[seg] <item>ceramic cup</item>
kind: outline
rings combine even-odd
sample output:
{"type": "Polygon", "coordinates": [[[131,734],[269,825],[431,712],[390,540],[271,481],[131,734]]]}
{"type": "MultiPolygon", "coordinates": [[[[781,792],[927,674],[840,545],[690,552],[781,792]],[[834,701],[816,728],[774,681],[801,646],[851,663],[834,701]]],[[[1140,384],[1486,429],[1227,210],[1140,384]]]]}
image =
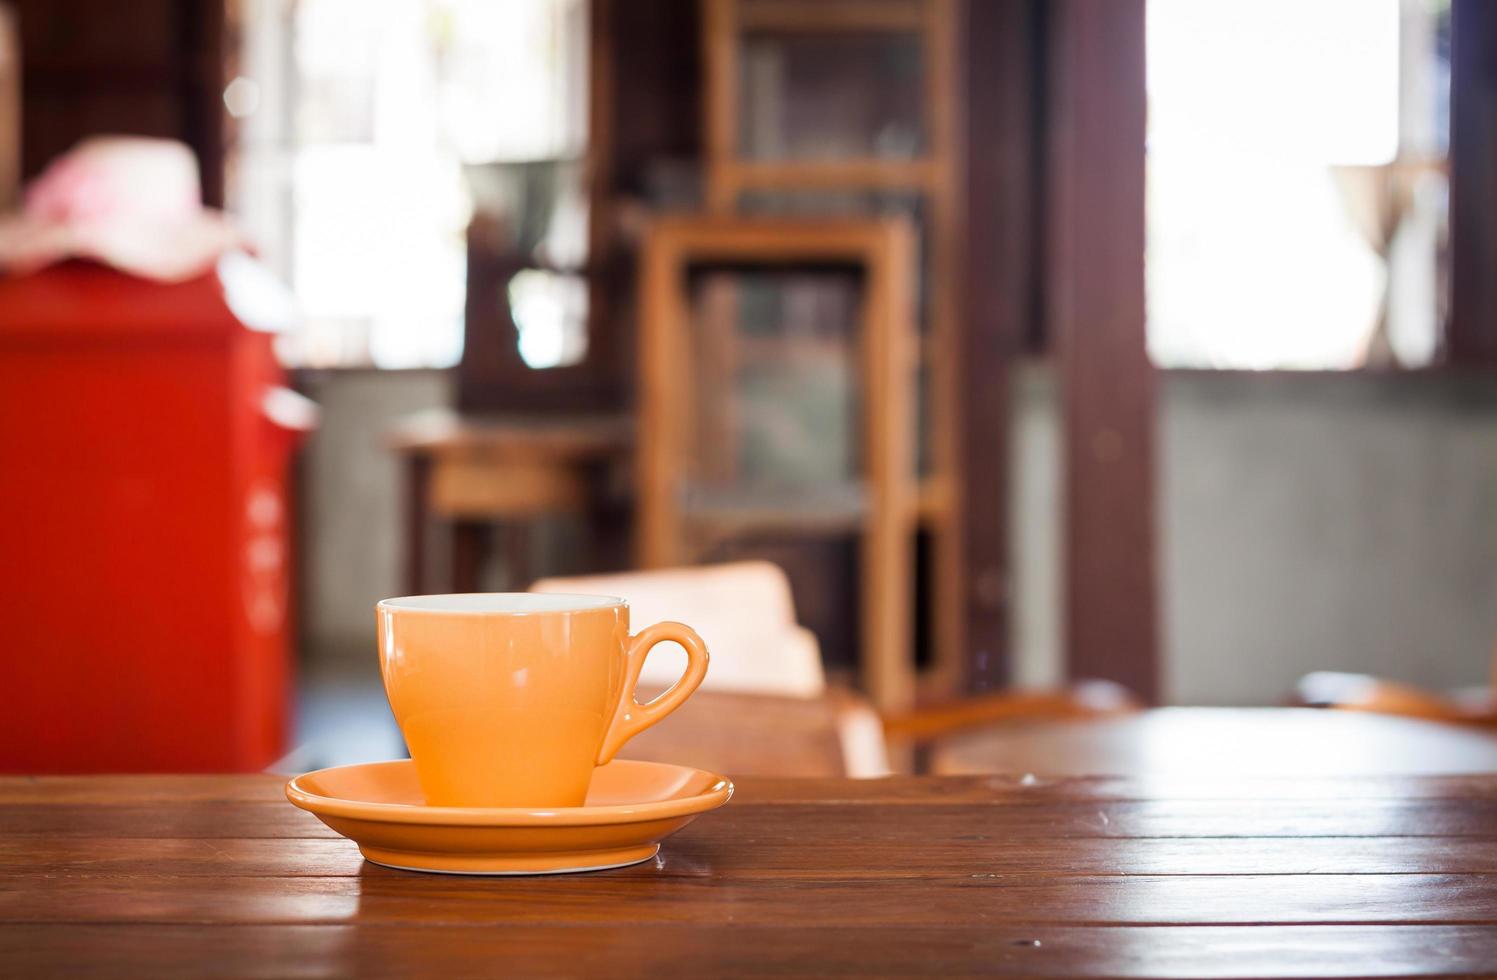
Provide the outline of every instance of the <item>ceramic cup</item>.
{"type": "Polygon", "coordinates": [[[612,597],[553,594],[501,593],[416,596],[383,600],[376,607],[381,668],[388,699],[412,757],[429,806],[579,806],[584,803],[594,768],[609,762],[624,743],[680,706],[700,685],[708,666],[707,648],[691,627],[666,621],[630,635],[628,603],[612,597]],[[635,700],[635,684],[651,647],[672,640],[686,649],[688,661],[684,674],[669,690],[645,706],[635,700]]]}

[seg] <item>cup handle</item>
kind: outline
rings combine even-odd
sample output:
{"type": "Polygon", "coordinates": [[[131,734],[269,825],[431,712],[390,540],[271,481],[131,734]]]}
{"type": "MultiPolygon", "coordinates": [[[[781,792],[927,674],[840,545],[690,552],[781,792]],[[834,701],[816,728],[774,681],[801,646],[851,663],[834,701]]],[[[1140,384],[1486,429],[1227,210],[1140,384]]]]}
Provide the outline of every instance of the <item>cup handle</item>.
{"type": "Polygon", "coordinates": [[[699,686],[706,674],[709,658],[706,646],[696,632],[684,624],[673,622],[660,622],[630,637],[622,697],[603,741],[597,760],[598,766],[608,763],[629,739],[663,719],[682,704],[699,686]],[[686,650],[688,661],[685,672],[669,689],[645,705],[639,704],[635,697],[637,683],[646,658],[656,644],[673,640],[686,650]]]}

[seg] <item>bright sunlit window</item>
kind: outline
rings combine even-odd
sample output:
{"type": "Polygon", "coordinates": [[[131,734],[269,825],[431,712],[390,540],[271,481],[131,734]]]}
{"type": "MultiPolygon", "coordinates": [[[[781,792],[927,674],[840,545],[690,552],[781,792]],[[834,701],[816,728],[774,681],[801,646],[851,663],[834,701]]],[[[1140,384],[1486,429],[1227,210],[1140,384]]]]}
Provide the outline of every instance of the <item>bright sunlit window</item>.
{"type": "Polygon", "coordinates": [[[1448,106],[1448,0],[1255,0],[1251,3],[1148,0],[1148,73],[1147,280],[1149,350],[1161,367],[1335,369],[1428,363],[1435,354],[1443,314],[1448,106]]]}
{"type": "MultiPolygon", "coordinates": [[[[289,359],[308,366],[447,367],[461,359],[465,289],[465,229],[473,210],[464,165],[575,156],[582,150],[585,115],[586,1],[573,0],[247,0],[242,70],[224,95],[241,128],[232,202],[273,263],[289,280],[302,308],[304,328],[290,340],[289,359]]],[[[525,295],[531,321],[543,319],[570,296],[545,296],[531,289],[525,295]]]]}

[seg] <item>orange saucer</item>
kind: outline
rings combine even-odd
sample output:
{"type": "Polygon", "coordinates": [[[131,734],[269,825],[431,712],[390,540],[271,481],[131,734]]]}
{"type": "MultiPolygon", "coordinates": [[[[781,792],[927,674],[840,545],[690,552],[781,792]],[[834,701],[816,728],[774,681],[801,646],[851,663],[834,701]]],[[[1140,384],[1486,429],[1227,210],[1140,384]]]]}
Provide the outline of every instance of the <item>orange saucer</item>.
{"type": "Polygon", "coordinates": [[[333,830],[356,842],[367,861],[402,870],[468,874],[536,874],[602,870],[646,861],[657,853],[660,842],[702,813],[726,804],[733,792],[732,782],[720,775],[687,767],[619,759],[595,770],[585,806],[553,809],[438,807],[425,806],[412,761],[402,760],[323,769],[293,778],[285,786],[289,802],[312,813],[333,830]]]}

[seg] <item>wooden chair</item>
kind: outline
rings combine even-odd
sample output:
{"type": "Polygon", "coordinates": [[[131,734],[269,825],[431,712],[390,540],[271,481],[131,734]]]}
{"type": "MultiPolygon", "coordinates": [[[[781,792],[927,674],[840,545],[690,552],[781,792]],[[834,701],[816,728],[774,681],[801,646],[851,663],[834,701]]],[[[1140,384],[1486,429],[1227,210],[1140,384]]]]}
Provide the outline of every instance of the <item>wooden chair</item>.
{"type": "MultiPolygon", "coordinates": [[[[713,660],[704,689],[805,698],[820,696],[827,688],[816,637],[797,623],[789,583],[782,570],[768,562],[750,561],[695,568],[543,579],[532,585],[532,591],[616,595],[629,600],[633,628],[668,619],[689,623],[709,642],[713,660]]],[[[679,664],[657,653],[647,661],[640,679],[651,686],[668,686],[680,672],[679,664]]]]}
{"type": "Polygon", "coordinates": [[[1307,675],[1298,682],[1290,698],[1292,704],[1385,714],[1458,724],[1497,727],[1497,645],[1493,645],[1493,681],[1487,687],[1447,692],[1433,692],[1409,684],[1357,673],[1318,671],[1307,675]]]}
{"type": "Polygon", "coordinates": [[[405,591],[411,595],[434,591],[426,562],[428,528],[444,523],[452,530],[451,573],[437,587],[457,592],[479,591],[481,570],[496,526],[504,532],[503,544],[509,588],[520,589],[528,579],[529,529],[534,520],[559,516],[586,521],[588,542],[596,550],[609,552],[621,507],[610,500],[611,474],[622,464],[632,443],[632,428],[627,418],[605,416],[478,417],[437,409],[406,418],[387,435],[387,446],[400,457],[405,471],[405,591]]]}
{"type": "MultiPolygon", "coordinates": [[[[667,722],[636,737],[623,752],[626,757],[691,764],[735,774],[880,776],[890,773],[901,746],[935,746],[944,738],[1010,722],[1100,717],[1135,710],[1139,704],[1122,688],[1106,682],[1085,682],[1063,691],[1007,692],[881,715],[858,692],[826,682],[816,637],[797,624],[789,584],[782,570],[769,562],[742,562],[722,565],[540,580],[533,591],[603,594],[628,599],[635,628],[666,618],[689,623],[705,638],[713,663],[700,690],[667,722]]],[[[661,650],[649,659],[641,676],[646,690],[658,690],[672,682],[681,668],[661,650]]]]}
{"type": "MultiPolygon", "coordinates": [[[[701,94],[702,174],[706,209],[716,215],[744,214],[818,216],[901,213],[911,222],[920,245],[905,258],[911,295],[924,295],[915,305],[920,341],[912,352],[926,378],[906,398],[925,419],[914,438],[926,459],[919,481],[915,519],[930,546],[925,638],[932,659],[919,680],[922,690],[952,691],[965,670],[966,522],[959,499],[967,465],[960,443],[963,384],[960,257],[966,232],[966,138],[963,132],[964,70],[960,49],[968,15],[959,0],[843,0],[821,3],[757,3],[746,0],[701,0],[702,90],[701,94]],[[863,147],[793,120],[817,118],[781,111],[780,100],[804,107],[855,89],[872,105],[903,88],[920,123],[921,137],[911,155],[880,155],[872,140],[863,147]],[[775,72],[786,88],[764,87],[760,71],[766,43],[788,58],[791,51],[814,52],[823,68],[812,81],[785,65],[775,72]],[[916,51],[920,71],[861,75],[858,56],[849,54],[849,41],[857,48],[872,44],[885,52],[916,51]],[[816,151],[802,155],[795,146],[816,143],[816,151]]],[[[912,672],[880,668],[885,677],[867,676],[868,692],[882,709],[907,708],[916,698],[912,672]]],[[[886,134],[904,126],[885,111],[875,114],[886,134]]]]}
{"type": "Polygon", "coordinates": [[[881,709],[907,708],[917,695],[912,636],[916,529],[921,501],[914,468],[915,375],[911,230],[904,221],[888,219],[797,220],[678,216],[658,219],[648,227],[642,247],[636,478],[636,559],[643,568],[663,568],[701,562],[723,543],[768,534],[803,540],[855,537],[859,544],[858,614],[862,649],[857,653],[863,685],[881,709]],[[861,268],[864,278],[848,347],[857,388],[855,473],[842,482],[764,486],[735,472],[714,472],[709,459],[739,436],[722,418],[737,414],[731,369],[719,363],[734,357],[732,331],[698,323],[687,289],[693,268],[824,269],[829,265],[861,268]]]}

